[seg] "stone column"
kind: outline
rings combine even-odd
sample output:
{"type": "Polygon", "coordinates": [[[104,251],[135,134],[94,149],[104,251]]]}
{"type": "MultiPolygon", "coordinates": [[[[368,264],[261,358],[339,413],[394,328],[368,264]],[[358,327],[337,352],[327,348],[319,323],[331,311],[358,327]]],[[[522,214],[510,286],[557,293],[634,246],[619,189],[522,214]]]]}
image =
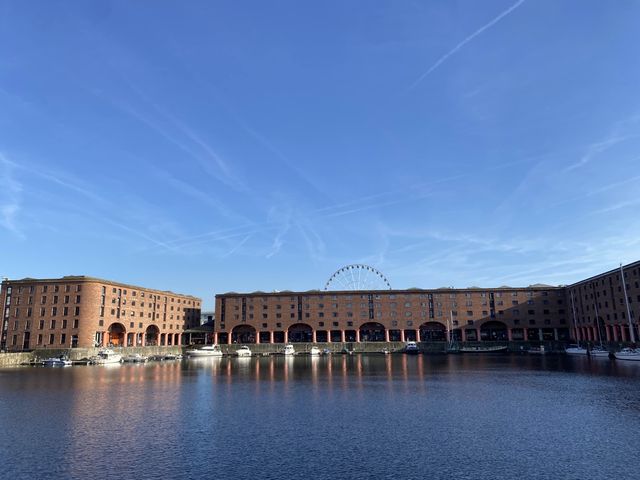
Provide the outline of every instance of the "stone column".
{"type": "Polygon", "coordinates": [[[218,332],[214,332],[213,337],[213,342],[214,344],[218,344],[218,332]]]}
{"type": "Polygon", "coordinates": [[[462,342],[466,342],[466,330],[463,326],[460,330],[461,330],[461,340],[462,342]]]}
{"type": "Polygon", "coordinates": [[[358,329],[355,330],[356,334],[356,342],[359,343],[360,343],[360,330],[358,329]]]}
{"type": "Polygon", "coordinates": [[[316,329],[313,329],[312,332],[312,343],[316,343],[317,341],[316,329]]]}
{"type": "Polygon", "coordinates": [[[385,329],[385,342],[389,342],[390,341],[389,330],[387,329],[385,329]]]}
{"type": "Polygon", "coordinates": [[[345,330],[341,330],[340,333],[341,331],[341,342],[344,343],[345,343],[346,338],[345,337],[345,330]]]}
{"type": "Polygon", "coordinates": [[[557,341],[559,340],[558,329],[556,328],[552,329],[554,330],[554,340],[557,341]]]}
{"type": "Polygon", "coordinates": [[[287,344],[288,342],[288,330],[284,330],[284,343],[287,344]]]}
{"type": "Polygon", "coordinates": [[[617,325],[613,325],[612,329],[613,331],[613,338],[615,342],[619,341],[618,327],[617,325]]]}
{"type": "Polygon", "coordinates": [[[512,341],[512,329],[510,328],[507,329],[508,341],[512,341]]]}
{"type": "Polygon", "coordinates": [[[479,328],[477,329],[476,330],[476,337],[477,341],[481,341],[481,329],[479,328]]]}
{"type": "Polygon", "coordinates": [[[269,343],[272,344],[274,343],[274,333],[273,331],[269,331],[269,343]]]}
{"type": "Polygon", "coordinates": [[[400,338],[401,342],[405,342],[405,333],[404,329],[400,329],[400,338]]]}
{"type": "Polygon", "coordinates": [[[256,331],[256,344],[260,344],[260,332],[258,331],[256,331]]]}
{"type": "Polygon", "coordinates": [[[332,342],[331,339],[331,331],[329,328],[327,331],[327,343],[331,343],[332,342]]]}

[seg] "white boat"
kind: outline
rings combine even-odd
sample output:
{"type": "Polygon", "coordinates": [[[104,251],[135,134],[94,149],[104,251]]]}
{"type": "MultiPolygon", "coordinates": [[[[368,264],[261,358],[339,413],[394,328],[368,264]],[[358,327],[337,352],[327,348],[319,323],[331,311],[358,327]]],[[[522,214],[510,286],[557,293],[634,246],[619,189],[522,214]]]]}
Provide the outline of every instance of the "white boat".
{"type": "Polygon", "coordinates": [[[223,354],[221,350],[219,345],[206,345],[199,349],[188,350],[186,354],[190,357],[222,357],[223,354]]]}
{"type": "Polygon", "coordinates": [[[236,354],[239,357],[249,357],[253,354],[252,353],[248,346],[244,345],[240,347],[237,349],[236,354]]]}
{"type": "Polygon", "coordinates": [[[583,348],[578,345],[574,344],[571,344],[573,345],[569,345],[565,350],[565,353],[569,355],[587,355],[588,353],[587,349],[583,348]]]}
{"type": "Polygon", "coordinates": [[[507,346],[466,346],[459,349],[460,353],[494,353],[507,352],[508,348],[507,346]]]}
{"type": "Polygon", "coordinates": [[[419,353],[419,349],[416,342],[414,341],[407,341],[406,344],[405,349],[405,353],[410,354],[415,354],[419,353]]]}
{"type": "Polygon", "coordinates": [[[321,351],[318,347],[314,346],[312,346],[309,353],[310,353],[311,356],[317,356],[321,355],[321,351]]]}
{"type": "Polygon", "coordinates": [[[640,350],[629,348],[625,348],[620,351],[615,353],[614,354],[615,358],[621,360],[640,361],[640,350]]]}
{"type": "Polygon", "coordinates": [[[607,358],[610,356],[610,352],[606,349],[602,347],[594,347],[589,351],[589,355],[593,357],[602,357],[607,358]]]}
{"type": "Polygon", "coordinates": [[[44,366],[55,367],[61,367],[70,366],[72,365],[72,361],[63,356],[59,356],[61,357],[50,358],[46,359],[42,362],[44,366]]]}
{"type": "Polygon", "coordinates": [[[122,356],[111,349],[101,349],[98,353],[93,362],[100,365],[109,364],[113,364],[120,363],[122,359],[122,356]]]}
{"type": "Polygon", "coordinates": [[[284,350],[283,352],[285,356],[295,355],[296,353],[293,345],[289,344],[287,344],[286,346],[285,344],[284,350]]]}
{"type": "Polygon", "coordinates": [[[148,359],[148,358],[140,354],[133,354],[135,355],[130,355],[122,357],[122,362],[127,363],[146,363],[148,359]]]}

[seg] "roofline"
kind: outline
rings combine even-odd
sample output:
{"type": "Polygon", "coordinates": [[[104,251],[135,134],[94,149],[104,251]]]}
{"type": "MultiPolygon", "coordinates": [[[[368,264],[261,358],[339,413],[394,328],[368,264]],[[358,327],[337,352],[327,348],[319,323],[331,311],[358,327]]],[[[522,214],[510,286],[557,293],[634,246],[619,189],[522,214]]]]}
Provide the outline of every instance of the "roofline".
{"type": "Polygon", "coordinates": [[[202,301],[201,297],[197,297],[190,295],[177,293],[167,290],[161,290],[109,280],[96,277],[86,276],[69,275],[58,278],[52,278],[42,279],[26,277],[26,278],[13,280],[7,279],[2,281],[2,285],[30,284],[31,283],[45,283],[49,284],[56,283],[99,283],[108,285],[128,288],[138,290],[143,290],[166,295],[170,295],[194,299],[202,301]]]}
{"type": "Polygon", "coordinates": [[[359,294],[366,294],[370,293],[375,294],[400,294],[423,293],[471,292],[502,291],[524,291],[531,290],[536,291],[555,290],[564,289],[565,285],[555,286],[548,285],[540,286],[532,286],[523,287],[494,287],[482,288],[478,287],[458,288],[454,288],[444,287],[432,289],[396,289],[374,290],[320,290],[298,291],[289,291],[285,290],[276,292],[228,292],[214,295],[217,297],[236,297],[243,296],[247,297],[272,296],[305,295],[359,294]]]}
{"type": "MultiPolygon", "coordinates": [[[[613,274],[620,271],[620,267],[618,267],[613,269],[606,272],[595,275],[590,277],[568,285],[566,286],[569,288],[585,283],[587,283],[601,277],[613,274]]],[[[623,270],[628,269],[626,268],[636,267],[640,266],[640,260],[622,266],[623,270]]]]}

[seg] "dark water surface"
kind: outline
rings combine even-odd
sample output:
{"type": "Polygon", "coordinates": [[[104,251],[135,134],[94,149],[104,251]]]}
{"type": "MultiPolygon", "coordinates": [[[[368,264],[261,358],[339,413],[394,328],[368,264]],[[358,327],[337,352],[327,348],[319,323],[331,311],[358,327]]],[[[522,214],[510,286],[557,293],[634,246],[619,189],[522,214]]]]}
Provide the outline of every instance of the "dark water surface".
{"type": "Polygon", "coordinates": [[[210,478],[327,479],[331,478],[556,479],[640,479],[640,365],[602,359],[520,356],[370,356],[227,359],[206,359],[109,367],[27,368],[0,370],[0,478],[165,479],[210,478]]]}

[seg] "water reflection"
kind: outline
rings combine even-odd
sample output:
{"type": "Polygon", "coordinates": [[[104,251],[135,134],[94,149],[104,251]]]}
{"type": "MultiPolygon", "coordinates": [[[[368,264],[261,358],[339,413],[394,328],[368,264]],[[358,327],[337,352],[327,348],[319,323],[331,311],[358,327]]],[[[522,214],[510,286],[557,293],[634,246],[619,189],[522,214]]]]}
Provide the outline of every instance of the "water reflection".
{"type": "Polygon", "coordinates": [[[316,357],[207,358],[110,367],[35,368],[0,371],[0,460],[7,478],[119,478],[126,476],[145,478],[200,478],[220,475],[273,477],[300,470],[300,464],[317,478],[413,478],[431,473],[452,478],[511,478],[515,476],[547,478],[588,478],[596,470],[600,479],[631,477],[640,466],[634,448],[640,425],[640,365],[602,359],[556,356],[473,356],[339,355],[316,357]],[[610,461],[610,452],[626,461],[610,461]]]}

